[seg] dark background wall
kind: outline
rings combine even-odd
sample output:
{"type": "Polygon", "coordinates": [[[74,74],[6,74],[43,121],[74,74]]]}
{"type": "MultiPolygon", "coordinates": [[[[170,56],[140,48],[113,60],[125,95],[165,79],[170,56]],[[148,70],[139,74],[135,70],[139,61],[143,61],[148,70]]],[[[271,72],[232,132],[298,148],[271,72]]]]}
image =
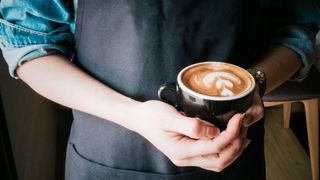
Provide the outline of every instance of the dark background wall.
{"type": "Polygon", "coordinates": [[[5,119],[9,140],[12,146],[12,152],[17,174],[18,180],[58,180],[63,179],[64,169],[65,150],[72,117],[69,109],[62,108],[62,107],[49,101],[33,92],[29,87],[20,80],[16,80],[10,77],[9,78],[7,66],[0,53],[0,97],[3,108],[3,116],[1,120],[5,119]]]}

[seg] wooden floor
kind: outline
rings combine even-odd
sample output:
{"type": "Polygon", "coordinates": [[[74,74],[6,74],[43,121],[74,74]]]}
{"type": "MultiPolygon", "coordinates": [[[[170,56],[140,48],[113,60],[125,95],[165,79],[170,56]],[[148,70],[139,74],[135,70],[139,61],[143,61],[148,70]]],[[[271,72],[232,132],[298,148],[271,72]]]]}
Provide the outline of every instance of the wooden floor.
{"type": "Polygon", "coordinates": [[[281,108],[277,107],[276,108],[267,108],[265,114],[266,118],[265,129],[266,132],[265,137],[265,150],[266,162],[267,180],[311,180],[311,174],[309,157],[291,130],[283,128],[283,121],[281,108]]]}

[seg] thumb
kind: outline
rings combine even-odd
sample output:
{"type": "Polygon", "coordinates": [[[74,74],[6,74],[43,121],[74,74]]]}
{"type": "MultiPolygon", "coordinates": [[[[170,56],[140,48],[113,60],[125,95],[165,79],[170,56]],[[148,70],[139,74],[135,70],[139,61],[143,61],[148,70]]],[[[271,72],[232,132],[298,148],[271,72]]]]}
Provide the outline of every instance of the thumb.
{"type": "Polygon", "coordinates": [[[218,128],[212,124],[206,121],[202,120],[198,118],[192,118],[181,115],[182,116],[177,117],[174,121],[173,127],[177,132],[187,136],[194,139],[211,139],[219,135],[221,133],[220,132],[219,128],[218,128]]]}

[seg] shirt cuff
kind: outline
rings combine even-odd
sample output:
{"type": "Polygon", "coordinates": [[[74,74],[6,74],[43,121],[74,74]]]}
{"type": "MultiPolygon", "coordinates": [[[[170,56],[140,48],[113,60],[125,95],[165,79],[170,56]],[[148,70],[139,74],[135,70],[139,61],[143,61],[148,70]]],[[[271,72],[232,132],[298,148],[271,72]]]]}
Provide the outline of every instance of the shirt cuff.
{"type": "Polygon", "coordinates": [[[66,46],[58,45],[46,44],[43,44],[39,45],[31,45],[19,48],[11,47],[1,47],[2,49],[3,56],[6,61],[8,65],[10,75],[15,79],[19,79],[19,78],[16,73],[16,69],[25,62],[29,61],[36,58],[54,54],[61,54],[65,56],[70,59],[71,59],[72,55],[72,52],[66,46]]]}
{"type": "Polygon", "coordinates": [[[72,33],[68,30],[68,26],[62,26],[48,33],[42,32],[37,31],[30,29],[14,24],[0,18],[0,47],[2,50],[3,56],[7,63],[9,68],[9,72],[11,76],[17,79],[18,78],[15,72],[16,68],[24,63],[24,62],[40,57],[53,54],[61,54],[67,57],[67,58],[71,58],[73,51],[74,37],[72,33]]]}
{"type": "Polygon", "coordinates": [[[307,76],[315,58],[315,33],[310,30],[309,29],[302,26],[299,26],[294,25],[290,26],[287,26],[280,30],[277,35],[277,39],[276,39],[271,43],[278,44],[279,44],[291,49],[297,53],[300,57],[302,62],[302,66],[301,67],[291,78],[291,80],[297,81],[301,81],[307,76]]]}

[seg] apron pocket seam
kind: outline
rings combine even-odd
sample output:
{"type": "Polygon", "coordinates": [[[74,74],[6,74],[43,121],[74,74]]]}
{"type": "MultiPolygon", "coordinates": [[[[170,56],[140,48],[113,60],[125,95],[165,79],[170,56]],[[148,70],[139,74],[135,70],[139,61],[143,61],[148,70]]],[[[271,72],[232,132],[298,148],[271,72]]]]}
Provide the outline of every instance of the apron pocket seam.
{"type": "MultiPolygon", "coordinates": [[[[197,170],[183,173],[179,174],[164,174],[149,172],[139,171],[135,170],[125,169],[111,167],[106,165],[89,159],[84,156],[80,153],[79,152],[76,147],[75,144],[69,143],[70,152],[69,150],[69,152],[71,163],[78,167],[82,172],[83,173],[87,175],[89,174],[96,177],[108,177],[116,179],[123,179],[130,178],[134,177],[138,179],[146,179],[151,180],[156,179],[177,180],[184,179],[184,177],[189,179],[191,177],[189,176],[196,177],[200,174],[200,170],[197,170]]],[[[76,172],[72,172],[70,173],[74,173],[76,172]]]]}

